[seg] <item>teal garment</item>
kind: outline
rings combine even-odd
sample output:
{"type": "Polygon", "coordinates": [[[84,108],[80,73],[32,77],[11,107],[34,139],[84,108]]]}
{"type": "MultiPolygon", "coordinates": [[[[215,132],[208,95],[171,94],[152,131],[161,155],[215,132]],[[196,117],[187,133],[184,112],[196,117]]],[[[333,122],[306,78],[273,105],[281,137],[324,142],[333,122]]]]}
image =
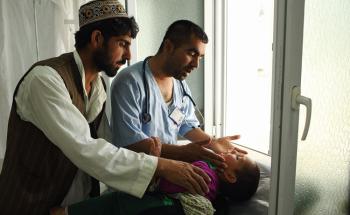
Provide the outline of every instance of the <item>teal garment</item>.
{"type": "Polygon", "coordinates": [[[211,169],[216,170],[217,168],[217,166],[210,161],[208,160],[203,161],[206,162],[211,169]]]}
{"type": "Polygon", "coordinates": [[[142,199],[137,198],[122,192],[111,192],[98,197],[94,198],[72,205],[68,207],[68,214],[71,215],[136,215],[147,209],[165,206],[169,206],[174,205],[174,200],[165,196],[161,194],[145,194],[142,199]]]}

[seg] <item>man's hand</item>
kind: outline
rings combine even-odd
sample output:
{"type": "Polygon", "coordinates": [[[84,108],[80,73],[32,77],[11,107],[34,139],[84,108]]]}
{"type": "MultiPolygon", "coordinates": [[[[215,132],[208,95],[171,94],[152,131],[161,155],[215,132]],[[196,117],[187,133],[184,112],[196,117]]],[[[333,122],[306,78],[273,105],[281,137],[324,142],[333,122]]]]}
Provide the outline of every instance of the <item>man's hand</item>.
{"type": "Polygon", "coordinates": [[[126,146],[127,149],[137,152],[141,152],[155,156],[159,157],[161,153],[161,150],[162,146],[159,138],[157,137],[149,137],[133,144],[126,146]]]}
{"type": "Polygon", "coordinates": [[[151,145],[150,146],[149,154],[154,156],[159,157],[161,156],[161,152],[162,144],[159,138],[157,137],[153,137],[153,136],[151,137],[153,141],[151,145]]]}
{"type": "Polygon", "coordinates": [[[193,194],[197,194],[204,195],[209,192],[207,184],[210,180],[209,176],[201,169],[197,167],[185,162],[172,160],[163,158],[159,158],[157,167],[155,177],[162,177],[170,182],[182,187],[189,191],[189,193],[193,194]]]}
{"type": "Polygon", "coordinates": [[[237,154],[235,153],[247,154],[247,151],[241,149],[232,144],[231,141],[236,140],[240,138],[240,135],[235,135],[231,136],[228,136],[216,139],[214,139],[206,146],[210,149],[217,153],[232,153],[237,154]]]}
{"type": "Polygon", "coordinates": [[[224,162],[224,158],[220,155],[211,150],[210,151],[207,147],[211,140],[207,139],[209,140],[203,141],[190,143],[182,146],[181,153],[183,153],[185,160],[183,161],[191,162],[201,160],[209,161],[216,165],[216,166],[224,168],[227,166],[224,162]]]}

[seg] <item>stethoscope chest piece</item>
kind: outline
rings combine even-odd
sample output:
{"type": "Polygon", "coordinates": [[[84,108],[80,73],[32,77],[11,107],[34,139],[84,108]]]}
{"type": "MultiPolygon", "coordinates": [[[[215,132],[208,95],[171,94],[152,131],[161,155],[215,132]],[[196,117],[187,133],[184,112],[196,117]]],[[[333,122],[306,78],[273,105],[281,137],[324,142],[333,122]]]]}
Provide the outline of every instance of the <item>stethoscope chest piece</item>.
{"type": "Polygon", "coordinates": [[[143,114],[142,112],[142,122],[145,124],[151,121],[151,115],[148,113],[144,112],[143,114]]]}

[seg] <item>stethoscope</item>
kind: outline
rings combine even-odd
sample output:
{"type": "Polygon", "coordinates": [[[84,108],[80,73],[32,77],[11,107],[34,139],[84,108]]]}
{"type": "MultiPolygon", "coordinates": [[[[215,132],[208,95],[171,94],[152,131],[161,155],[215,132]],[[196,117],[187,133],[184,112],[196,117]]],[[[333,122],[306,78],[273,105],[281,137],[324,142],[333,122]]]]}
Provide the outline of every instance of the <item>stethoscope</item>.
{"type": "MultiPolygon", "coordinates": [[[[149,110],[150,106],[149,102],[150,98],[150,91],[148,83],[146,79],[146,64],[148,60],[151,56],[147,56],[143,62],[142,69],[143,76],[143,80],[145,95],[145,99],[146,107],[145,112],[142,113],[142,122],[146,124],[147,123],[151,121],[151,116],[149,110]]],[[[183,93],[183,98],[186,97],[188,97],[196,109],[197,109],[196,103],[195,103],[193,99],[186,91],[184,87],[183,82],[179,80],[183,93]]],[[[201,115],[200,111],[199,112],[201,115]]],[[[203,116],[202,117],[203,119],[203,116]]]]}

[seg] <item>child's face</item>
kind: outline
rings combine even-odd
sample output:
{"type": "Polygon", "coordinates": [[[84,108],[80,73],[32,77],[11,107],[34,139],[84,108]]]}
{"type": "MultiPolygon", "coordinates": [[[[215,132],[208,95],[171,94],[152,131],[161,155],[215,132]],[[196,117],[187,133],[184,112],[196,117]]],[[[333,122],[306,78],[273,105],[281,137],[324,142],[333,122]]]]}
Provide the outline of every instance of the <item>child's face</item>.
{"type": "Polygon", "coordinates": [[[238,153],[234,154],[230,153],[222,154],[222,155],[225,159],[225,163],[227,164],[227,168],[224,170],[222,179],[232,183],[236,182],[236,171],[246,166],[253,166],[254,164],[254,162],[244,154],[238,153]]]}

